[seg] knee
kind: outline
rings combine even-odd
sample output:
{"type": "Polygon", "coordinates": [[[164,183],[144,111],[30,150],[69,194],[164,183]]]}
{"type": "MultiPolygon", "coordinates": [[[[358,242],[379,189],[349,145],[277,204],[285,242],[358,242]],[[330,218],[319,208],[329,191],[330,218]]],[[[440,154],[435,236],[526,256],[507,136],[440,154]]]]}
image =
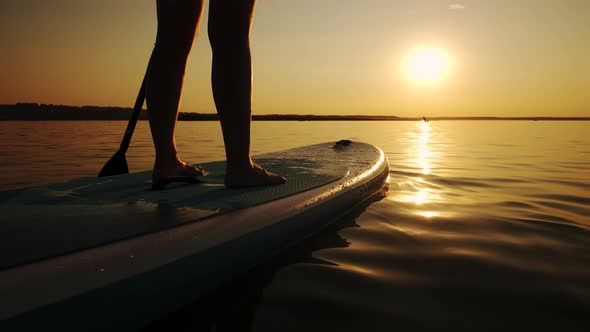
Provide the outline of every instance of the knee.
{"type": "Polygon", "coordinates": [[[180,0],[176,1],[164,0],[158,0],[157,4],[158,8],[158,28],[156,38],[155,48],[161,52],[173,57],[188,56],[193,44],[198,26],[202,9],[203,0],[180,0]]]}
{"type": "Polygon", "coordinates": [[[249,24],[240,25],[236,24],[210,24],[208,30],[208,36],[213,53],[226,52],[237,52],[242,50],[249,49],[249,32],[250,28],[249,24]]]}
{"type": "Polygon", "coordinates": [[[155,43],[154,50],[161,54],[165,54],[170,57],[175,58],[183,58],[188,57],[192,47],[194,39],[194,34],[191,34],[179,32],[173,35],[169,34],[163,35],[158,35],[155,43]]]}
{"type": "Polygon", "coordinates": [[[254,0],[212,0],[210,4],[208,28],[208,35],[211,46],[214,52],[221,51],[237,51],[249,48],[249,36],[252,19],[254,4],[254,0]]]}

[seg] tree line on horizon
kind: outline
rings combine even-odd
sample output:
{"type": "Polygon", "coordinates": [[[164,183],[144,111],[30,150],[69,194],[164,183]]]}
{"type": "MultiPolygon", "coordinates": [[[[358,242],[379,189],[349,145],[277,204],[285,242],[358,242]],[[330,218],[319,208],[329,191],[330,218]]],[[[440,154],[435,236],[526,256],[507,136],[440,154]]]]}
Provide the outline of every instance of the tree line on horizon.
{"type": "MultiPolygon", "coordinates": [[[[108,106],[75,106],[32,103],[0,104],[0,121],[15,120],[128,120],[133,110],[131,108],[108,106]]],[[[431,117],[427,118],[423,116],[409,117],[386,116],[380,115],[315,115],[309,114],[305,115],[293,114],[269,114],[261,115],[256,114],[251,117],[256,121],[348,121],[352,120],[361,121],[396,121],[461,120],[590,120],[590,117],[490,117],[486,116],[474,117],[431,117]]],[[[202,113],[180,112],[177,120],[184,121],[217,121],[219,116],[215,113],[202,113]]],[[[139,116],[139,120],[147,120],[147,113],[144,108],[139,116]]]]}
{"type": "MultiPolygon", "coordinates": [[[[130,108],[106,106],[76,106],[30,103],[18,103],[10,105],[0,105],[0,120],[128,120],[133,110],[130,108]]],[[[299,120],[303,121],[308,120],[349,120],[353,118],[359,120],[371,120],[376,116],[364,115],[351,116],[339,115],[308,115],[286,114],[270,114],[268,115],[253,115],[253,120],[299,120]]],[[[180,121],[214,121],[219,119],[217,113],[198,113],[180,112],[178,118],[180,121]]],[[[147,111],[143,109],[139,117],[140,120],[147,120],[147,111]]],[[[400,119],[395,116],[380,116],[379,119],[400,119]]]]}

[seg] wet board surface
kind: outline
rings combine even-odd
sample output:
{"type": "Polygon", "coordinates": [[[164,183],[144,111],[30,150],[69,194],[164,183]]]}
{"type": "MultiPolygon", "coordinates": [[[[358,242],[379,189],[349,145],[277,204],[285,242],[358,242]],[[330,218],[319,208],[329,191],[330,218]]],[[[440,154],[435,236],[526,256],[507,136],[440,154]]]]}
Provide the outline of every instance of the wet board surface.
{"type": "MultiPolygon", "coordinates": [[[[202,164],[207,172],[199,184],[176,184],[163,191],[150,191],[150,171],[104,178],[85,178],[64,183],[0,193],[1,232],[0,269],[0,320],[9,318],[10,325],[34,328],[46,324],[57,324],[61,330],[80,329],[82,322],[93,321],[92,329],[135,329],[213,289],[253,267],[261,260],[310,235],[344,212],[366,199],[382,188],[387,178],[388,163],[380,149],[364,143],[337,144],[330,142],[257,156],[252,158],[269,170],[285,176],[288,181],[286,185],[228,190],[223,187],[224,161],[202,164]],[[117,323],[104,325],[95,314],[97,310],[117,323]],[[78,317],[64,323],[63,312],[78,317]],[[136,316],[129,316],[124,308],[132,308],[136,316]]],[[[84,322],[85,331],[90,326],[84,322]]]]}
{"type": "Polygon", "coordinates": [[[0,268],[6,268],[143,234],[162,230],[171,227],[209,217],[216,214],[255,206],[327,184],[343,177],[349,172],[349,166],[333,159],[322,158],[326,146],[300,148],[262,156],[254,160],[269,170],[286,177],[288,181],[285,185],[226,190],[223,185],[225,162],[213,162],[200,165],[207,171],[200,184],[174,184],[162,191],[151,191],[151,171],[101,178],[86,178],[64,183],[32,188],[16,192],[0,193],[0,214],[7,217],[2,223],[0,237],[3,249],[0,253],[0,268]]]}

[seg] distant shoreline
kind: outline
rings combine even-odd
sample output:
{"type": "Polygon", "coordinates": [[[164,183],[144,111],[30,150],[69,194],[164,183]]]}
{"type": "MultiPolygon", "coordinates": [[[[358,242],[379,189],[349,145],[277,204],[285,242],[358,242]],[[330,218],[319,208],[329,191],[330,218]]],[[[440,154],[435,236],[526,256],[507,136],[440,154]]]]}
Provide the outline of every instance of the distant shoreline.
{"type": "MultiPolygon", "coordinates": [[[[0,121],[19,121],[84,120],[99,121],[128,120],[133,109],[120,107],[82,106],[75,106],[29,103],[18,103],[9,105],[0,105],[0,121]]],[[[287,114],[268,114],[264,115],[253,115],[252,120],[257,121],[421,121],[424,117],[406,117],[371,115],[309,115],[287,114]]],[[[427,121],[470,120],[498,121],[505,120],[528,121],[590,121],[590,117],[495,117],[482,116],[478,117],[428,117],[427,121]]],[[[195,113],[179,112],[178,121],[219,121],[216,113],[195,113]]],[[[147,120],[147,113],[143,109],[138,119],[147,120]]]]}

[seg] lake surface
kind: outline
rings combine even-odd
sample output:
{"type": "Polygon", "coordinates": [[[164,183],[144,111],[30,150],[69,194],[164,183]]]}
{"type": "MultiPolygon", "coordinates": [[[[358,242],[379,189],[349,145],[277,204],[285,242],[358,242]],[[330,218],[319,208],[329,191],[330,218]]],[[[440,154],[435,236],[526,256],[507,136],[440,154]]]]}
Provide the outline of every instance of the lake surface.
{"type": "MultiPolygon", "coordinates": [[[[460,329],[510,329],[517,327],[571,331],[587,328],[590,318],[590,122],[512,121],[442,121],[434,122],[253,122],[252,152],[256,154],[345,138],[368,142],[383,148],[390,162],[389,191],[371,204],[340,220],[327,230],[212,296],[187,307],[155,325],[149,330],[225,331],[250,330],[257,331],[406,331],[447,328],[460,329]]],[[[0,188],[9,189],[96,175],[104,163],[117,148],[126,123],[119,121],[0,122],[0,188]]],[[[218,122],[179,122],[177,129],[177,143],[181,156],[192,163],[224,159],[221,134],[218,122]]],[[[153,149],[147,122],[140,122],[128,154],[131,172],[150,169],[153,162],[153,149]]]]}

